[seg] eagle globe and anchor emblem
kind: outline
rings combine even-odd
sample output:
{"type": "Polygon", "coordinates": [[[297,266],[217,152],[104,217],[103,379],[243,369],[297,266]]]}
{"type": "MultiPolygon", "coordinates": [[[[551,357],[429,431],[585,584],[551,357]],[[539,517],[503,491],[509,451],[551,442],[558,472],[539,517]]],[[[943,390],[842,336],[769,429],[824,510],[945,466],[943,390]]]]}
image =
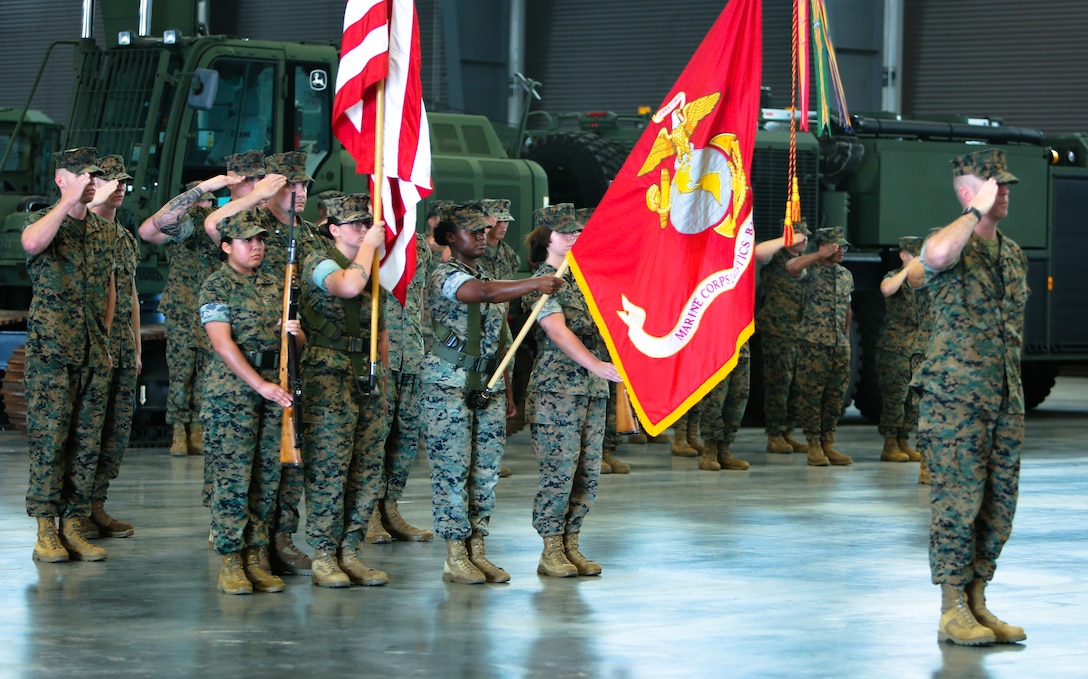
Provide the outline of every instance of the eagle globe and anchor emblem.
{"type": "Polygon", "coordinates": [[[643,328],[647,312],[622,294],[619,316],[628,327],[628,337],[639,351],[652,358],[665,358],[678,352],[693,338],[708,306],[721,294],[733,289],[750,263],[754,248],[754,232],[749,218],[742,226],[738,237],[737,215],[746,201],[749,190],[737,137],[731,133],[715,134],[702,149],[695,147],[690,140],[699,124],[718,104],[721,93],[715,92],[687,102],[686,92],[681,91],[651,118],[654,124],[672,123],[661,127],[637,176],[641,177],[659,169],[658,180],[646,190],[646,207],[658,215],[661,229],[671,227],[684,236],[693,236],[711,229],[722,238],[735,239],[734,261],[731,268],[713,272],[696,286],[672,330],[661,336],[650,335],[643,328]]]}

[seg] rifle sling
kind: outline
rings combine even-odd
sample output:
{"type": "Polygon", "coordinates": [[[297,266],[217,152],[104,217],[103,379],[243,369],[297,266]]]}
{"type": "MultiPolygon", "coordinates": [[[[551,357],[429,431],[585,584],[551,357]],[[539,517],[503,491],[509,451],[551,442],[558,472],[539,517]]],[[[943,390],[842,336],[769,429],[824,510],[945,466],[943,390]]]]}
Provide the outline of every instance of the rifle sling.
{"type": "MultiPolygon", "coordinates": [[[[362,335],[360,309],[363,300],[361,295],[354,298],[341,300],[345,321],[345,328],[341,329],[337,324],[321,315],[309,305],[305,306],[303,313],[313,333],[307,340],[316,346],[333,349],[348,354],[357,380],[367,380],[369,375],[368,361],[370,342],[369,337],[362,335]]],[[[328,253],[341,269],[346,269],[350,264],[346,257],[335,247],[330,247],[328,253]]]]}

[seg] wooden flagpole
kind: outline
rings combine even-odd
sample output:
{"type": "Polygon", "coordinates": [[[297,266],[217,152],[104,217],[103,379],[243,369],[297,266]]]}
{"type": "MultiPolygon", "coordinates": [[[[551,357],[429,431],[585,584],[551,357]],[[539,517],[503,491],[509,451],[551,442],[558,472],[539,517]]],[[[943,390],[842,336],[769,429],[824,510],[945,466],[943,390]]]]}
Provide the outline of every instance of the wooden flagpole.
{"type": "MultiPolygon", "coordinates": [[[[490,391],[501,378],[505,369],[513,359],[514,355],[538,316],[543,306],[551,296],[547,294],[543,294],[533,307],[530,314],[491,378],[486,385],[486,390],[490,391]]],[[[564,258],[554,275],[561,278],[569,268],[569,253],[564,258]]]]}
{"type": "MultiPolygon", "coordinates": [[[[386,80],[382,79],[377,85],[376,100],[375,151],[373,193],[371,199],[374,224],[378,224],[382,219],[383,154],[384,138],[384,91],[386,80]]],[[[376,250],[374,254],[371,277],[372,301],[370,348],[371,380],[375,375],[375,367],[378,361],[378,331],[380,288],[380,251],[376,250]]]]}

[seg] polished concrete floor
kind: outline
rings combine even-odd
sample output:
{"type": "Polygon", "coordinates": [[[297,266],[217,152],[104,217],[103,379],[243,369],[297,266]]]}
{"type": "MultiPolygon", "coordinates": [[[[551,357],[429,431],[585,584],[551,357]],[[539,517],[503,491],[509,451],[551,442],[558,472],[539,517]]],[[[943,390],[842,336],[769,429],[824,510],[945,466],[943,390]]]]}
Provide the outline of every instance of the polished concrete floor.
{"type": "MultiPolygon", "coordinates": [[[[877,462],[881,440],[872,426],[848,416],[840,431],[841,448],[857,461],[848,468],[810,468],[802,455],[766,456],[760,430],[744,429],[734,450],[753,463],[749,472],[700,472],[692,459],[673,458],[664,445],[623,445],[620,453],[635,469],[628,476],[605,476],[582,536],[583,551],[605,567],[601,577],[558,580],[535,575],[540,543],[529,523],[536,470],[526,430],[511,437],[507,455],[515,474],[500,483],[488,554],[514,576],[509,585],[463,586],[442,583],[443,544],[435,543],[365,546],[363,560],[390,573],[388,587],[327,590],[312,587],[308,578],[289,578],[286,593],[224,596],[214,590],[219,561],[207,550],[208,515],[200,505],[201,458],[170,458],[164,449],[131,449],[108,504],[115,515],[138,526],[134,538],[106,540],[110,559],[100,563],[37,564],[30,559],[35,527],[23,510],[27,471],[24,440],[12,433],[0,433],[0,677],[351,677],[1088,677],[1088,612],[1088,378],[1061,378],[1051,398],[1028,420],[1018,516],[989,596],[994,611],[1028,630],[1027,643],[978,649],[937,643],[938,589],[929,583],[927,560],[928,491],[916,485],[917,465],[877,462]]],[[[429,489],[422,459],[401,508],[417,524],[429,523],[429,489]]]]}

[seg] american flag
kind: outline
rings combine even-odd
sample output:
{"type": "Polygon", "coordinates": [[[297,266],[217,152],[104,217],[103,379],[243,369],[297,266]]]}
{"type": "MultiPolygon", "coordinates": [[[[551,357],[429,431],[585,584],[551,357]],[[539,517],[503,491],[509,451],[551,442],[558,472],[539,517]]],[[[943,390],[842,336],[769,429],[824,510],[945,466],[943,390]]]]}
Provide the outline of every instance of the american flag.
{"type": "Polygon", "coordinates": [[[404,304],[408,283],[416,270],[414,237],[417,204],[431,192],[429,128],[422,98],[419,32],[414,3],[410,0],[347,0],[340,63],[337,76],[333,115],[333,132],[355,160],[359,174],[371,174],[371,194],[376,196],[374,172],[378,130],[382,133],[381,212],[387,224],[385,253],[381,261],[380,283],[404,304]],[[377,100],[379,89],[384,90],[384,116],[380,122],[377,117],[377,100]]]}

